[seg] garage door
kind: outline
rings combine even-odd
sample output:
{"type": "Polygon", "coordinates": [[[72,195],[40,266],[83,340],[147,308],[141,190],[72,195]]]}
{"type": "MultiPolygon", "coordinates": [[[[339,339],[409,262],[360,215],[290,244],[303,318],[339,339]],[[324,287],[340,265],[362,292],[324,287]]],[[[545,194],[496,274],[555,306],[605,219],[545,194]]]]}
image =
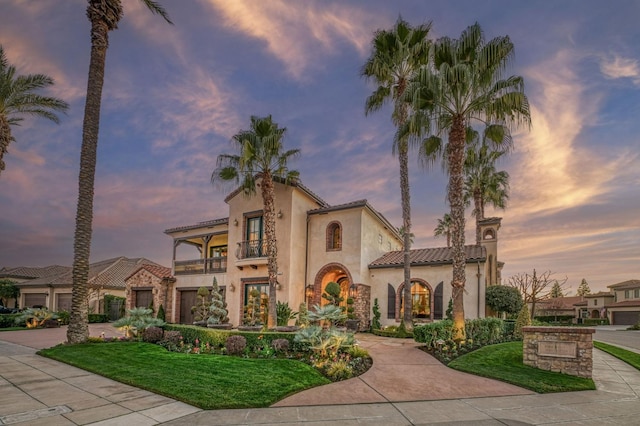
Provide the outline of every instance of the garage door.
{"type": "Polygon", "coordinates": [[[73,294],[70,293],[66,294],[59,294],[56,296],[57,300],[56,310],[57,312],[61,311],[65,311],[70,312],[71,310],[72,299],[72,295],[73,294]]]}
{"type": "Polygon", "coordinates": [[[628,312],[612,312],[613,317],[612,319],[614,325],[632,325],[638,323],[640,318],[640,311],[632,311],[628,312]]]}
{"type": "Polygon", "coordinates": [[[34,307],[46,307],[47,305],[46,303],[47,295],[46,293],[42,294],[32,293],[28,293],[24,295],[25,297],[25,307],[33,308],[34,307]]]}
{"type": "Polygon", "coordinates": [[[153,297],[152,290],[136,290],[136,307],[140,307],[145,308],[153,307],[154,309],[158,308],[153,306],[153,297]]]}

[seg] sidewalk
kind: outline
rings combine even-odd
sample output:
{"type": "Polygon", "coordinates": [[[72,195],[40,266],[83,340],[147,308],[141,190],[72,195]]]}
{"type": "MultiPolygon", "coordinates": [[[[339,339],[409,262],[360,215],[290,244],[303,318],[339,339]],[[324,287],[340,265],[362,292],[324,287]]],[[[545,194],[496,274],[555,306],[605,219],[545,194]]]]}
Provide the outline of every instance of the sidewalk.
{"type": "MultiPolygon", "coordinates": [[[[316,425],[333,424],[337,425],[366,424],[403,425],[439,423],[461,425],[590,424],[638,424],[640,385],[640,372],[604,353],[594,350],[594,377],[598,390],[592,391],[539,395],[514,386],[450,370],[419,349],[409,340],[394,340],[365,334],[357,335],[374,359],[374,367],[361,377],[308,390],[280,401],[271,408],[204,411],[180,402],[110,380],[67,365],[35,355],[35,349],[25,346],[44,347],[64,341],[65,329],[0,332],[0,424],[59,425],[149,425],[160,424],[181,425],[312,424],[316,425]],[[6,340],[19,341],[23,344],[7,343],[6,340]]],[[[91,325],[91,335],[112,332],[119,334],[107,325],[91,325]]]]}

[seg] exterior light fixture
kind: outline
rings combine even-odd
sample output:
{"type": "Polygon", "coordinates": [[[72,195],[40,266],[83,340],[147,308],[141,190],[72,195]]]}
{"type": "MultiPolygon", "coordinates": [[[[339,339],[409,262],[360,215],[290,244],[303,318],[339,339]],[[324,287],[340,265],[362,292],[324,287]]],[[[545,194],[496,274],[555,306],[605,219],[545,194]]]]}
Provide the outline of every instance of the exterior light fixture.
{"type": "Polygon", "coordinates": [[[277,218],[280,219],[282,219],[283,215],[282,210],[280,209],[277,214],[277,218]]]}
{"type": "Polygon", "coordinates": [[[349,287],[349,297],[353,298],[357,298],[358,288],[356,284],[351,284],[349,287]]]}
{"type": "Polygon", "coordinates": [[[235,218],[233,222],[234,226],[238,226],[238,220],[236,219],[235,218]]]}
{"type": "Polygon", "coordinates": [[[306,287],[305,293],[307,298],[311,299],[314,295],[314,288],[312,284],[308,284],[306,287]]]}
{"type": "Polygon", "coordinates": [[[233,283],[234,282],[231,282],[229,288],[230,291],[233,292],[235,291],[235,287],[233,283]]]}

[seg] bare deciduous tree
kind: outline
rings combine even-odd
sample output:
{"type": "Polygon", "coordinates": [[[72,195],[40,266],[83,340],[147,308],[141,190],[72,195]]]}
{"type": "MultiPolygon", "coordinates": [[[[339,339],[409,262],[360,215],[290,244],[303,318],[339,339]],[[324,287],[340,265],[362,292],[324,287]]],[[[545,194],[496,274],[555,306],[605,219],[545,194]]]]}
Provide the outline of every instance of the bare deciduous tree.
{"type": "Polygon", "coordinates": [[[554,273],[549,270],[538,275],[534,268],[533,274],[524,273],[520,273],[513,276],[509,277],[507,285],[517,288],[522,294],[525,304],[531,304],[531,318],[535,318],[535,306],[537,302],[548,299],[552,288],[557,284],[561,290],[564,288],[568,278],[558,279],[551,277],[554,273]]]}

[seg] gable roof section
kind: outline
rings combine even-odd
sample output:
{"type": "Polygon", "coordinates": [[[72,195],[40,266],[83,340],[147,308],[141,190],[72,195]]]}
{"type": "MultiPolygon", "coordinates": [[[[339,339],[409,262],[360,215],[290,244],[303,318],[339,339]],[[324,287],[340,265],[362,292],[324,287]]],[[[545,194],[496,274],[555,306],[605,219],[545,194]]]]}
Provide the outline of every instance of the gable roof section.
{"type": "Polygon", "coordinates": [[[51,265],[44,267],[19,267],[11,268],[3,267],[0,271],[0,278],[34,279],[46,276],[57,275],[71,270],[71,268],[69,267],[57,265],[51,265]]]}
{"type": "Polygon", "coordinates": [[[615,297],[615,295],[614,294],[610,292],[600,291],[600,292],[592,294],[587,294],[582,297],[588,298],[607,297],[615,297]]]}
{"type": "MultiPolygon", "coordinates": [[[[90,264],[88,284],[91,287],[95,287],[115,289],[125,289],[125,278],[129,277],[133,272],[137,270],[143,265],[152,265],[162,267],[162,266],[145,258],[134,258],[130,259],[123,256],[105,260],[90,264]]],[[[73,280],[71,268],[66,272],[60,274],[42,277],[17,284],[20,287],[57,286],[72,286],[73,280]]]]}
{"type": "MultiPolygon", "coordinates": [[[[307,195],[320,205],[324,207],[330,205],[326,202],[302,183],[300,178],[293,182],[285,183],[284,179],[276,177],[273,177],[274,182],[289,186],[298,188],[307,195]]],[[[226,196],[224,200],[226,204],[234,197],[242,192],[244,188],[238,187],[233,191],[226,196]]]]}
{"type": "Polygon", "coordinates": [[[160,265],[152,264],[143,264],[134,271],[128,276],[124,280],[125,282],[142,270],[145,270],[160,279],[168,278],[172,278],[171,272],[171,268],[165,267],[160,265]]]}
{"type": "Polygon", "coordinates": [[[308,211],[308,215],[325,214],[325,213],[358,208],[366,208],[382,223],[401,240],[402,239],[397,229],[379,212],[370,205],[366,199],[362,199],[334,206],[326,206],[321,208],[310,210],[308,211]]]}
{"type": "MultiPolygon", "coordinates": [[[[441,247],[439,248],[416,249],[410,251],[410,260],[411,266],[428,266],[452,264],[452,249],[448,247],[441,247]]],[[[393,251],[385,254],[381,257],[369,264],[369,269],[402,267],[404,265],[403,256],[403,251],[393,251]]],[[[486,260],[486,250],[484,246],[469,245],[464,247],[467,263],[477,262],[486,260]]]]}
{"type": "Polygon", "coordinates": [[[609,288],[615,290],[633,289],[638,288],[640,287],[640,280],[634,279],[630,280],[628,280],[623,282],[607,286],[609,288]]]}

